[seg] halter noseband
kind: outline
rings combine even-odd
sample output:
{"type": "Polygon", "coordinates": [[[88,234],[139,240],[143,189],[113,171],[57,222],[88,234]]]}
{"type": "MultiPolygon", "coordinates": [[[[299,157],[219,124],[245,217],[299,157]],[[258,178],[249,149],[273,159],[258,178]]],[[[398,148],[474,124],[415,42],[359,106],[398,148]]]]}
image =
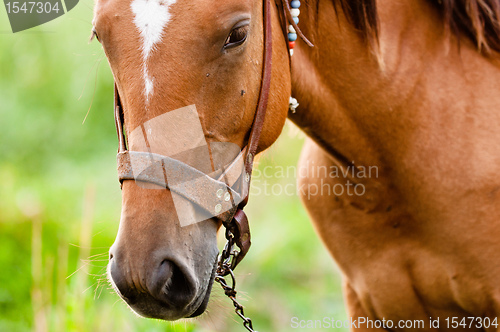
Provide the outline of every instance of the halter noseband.
{"type": "MultiPolygon", "coordinates": [[[[268,103],[272,72],[272,29],[270,0],[263,0],[264,39],[263,72],[258,103],[248,142],[239,155],[225,168],[221,174],[206,174],[180,161],[166,156],[145,152],[128,151],[124,131],[124,115],[117,87],[115,82],[115,105],[114,109],[115,121],[119,143],[117,159],[118,169],[118,177],[121,184],[126,180],[133,180],[152,183],[165,187],[195,204],[221,221],[225,228],[233,234],[235,243],[240,249],[239,253],[233,259],[230,269],[234,269],[247,253],[251,245],[249,223],[243,208],[247,205],[254,158],[257,151],[264,122],[268,103]],[[245,171],[238,177],[231,176],[231,170],[237,169],[242,163],[245,171]],[[144,171],[138,175],[133,172],[131,159],[135,167],[139,163],[144,171]],[[178,183],[187,178],[195,180],[186,182],[181,186],[169,186],[169,182],[178,183]],[[168,182],[165,175],[164,168],[170,169],[169,174],[175,174],[174,179],[170,178],[168,182]],[[221,198],[220,192],[229,193],[230,200],[226,195],[221,198]],[[239,202],[236,206],[233,202],[239,202]]],[[[290,7],[287,0],[275,0],[282,9],[280,16],[288,50],[290,50],[289,37],[286,22],[290,24],[301,38],[310,46],[313,46],[302,34],[290,12],[290,7]]]]}

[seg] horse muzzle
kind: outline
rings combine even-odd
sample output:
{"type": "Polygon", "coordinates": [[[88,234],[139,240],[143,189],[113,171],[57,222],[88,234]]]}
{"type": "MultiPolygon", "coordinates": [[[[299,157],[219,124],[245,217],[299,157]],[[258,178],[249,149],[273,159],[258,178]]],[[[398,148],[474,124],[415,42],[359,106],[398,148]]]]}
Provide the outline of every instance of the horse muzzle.
{"type": "Polygon", "coordinates": [[[194,317],[203,313],[207,306],[216,270],[216,261],[214,257],[212,269],[198,274],[193,268],[172,258],[166,257],[151,263],[151,267],[142,266],[142,270],[137,268],[132,269],[126,257],[113,248],[110,251],[110,259],[108,267],[108,277],[115,290],[128,305],[138,314],[145,317],[167,320],[176,320],[181,318],[194,317]]]}

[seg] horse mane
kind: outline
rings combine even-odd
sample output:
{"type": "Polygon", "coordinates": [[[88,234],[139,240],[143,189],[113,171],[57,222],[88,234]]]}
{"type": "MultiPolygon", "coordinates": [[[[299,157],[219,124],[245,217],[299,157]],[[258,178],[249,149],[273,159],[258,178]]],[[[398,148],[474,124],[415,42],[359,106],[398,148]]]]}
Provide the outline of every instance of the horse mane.
{"type": "MultiPolygon", "coordinates": [[[[430,2],[441,14],[447,33],[451,32],[457,36],[464,35],[475,43],[479,51],[489,53],[492,51],[496,52],[500,52],[500,0],[425,0],[430,2]]],[[[344,13],[350,22],[356,29],[360,31],[367,41],[373,46],[377,44],[378,40],[378,18],[376,6],[377,0],[332,0],[336,8],[339,4],[344,13]]]]}
{"type": "Polygon", "coordinates": [[[378,39],[378,18],[376,0],[332,0],[336,10],[339,3],[341,8],[348,19],[353,26],[362,33],[366,40],[373,46],[378,39]]]}

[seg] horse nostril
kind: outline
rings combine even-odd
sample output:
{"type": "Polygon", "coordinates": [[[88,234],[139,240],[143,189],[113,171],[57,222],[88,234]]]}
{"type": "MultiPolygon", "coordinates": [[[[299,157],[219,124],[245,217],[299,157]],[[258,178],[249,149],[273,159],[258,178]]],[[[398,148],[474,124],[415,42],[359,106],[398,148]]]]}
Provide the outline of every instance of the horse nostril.
{"type": "Polygon", "coordinates": [[[152,295],[165,302],[175,306],[184,306],[191,301],[195,293],[195,287],[188,277],[185,274],[176,264],[169,260],[163,260],[160,265],[157,271],[156,278],[153,278],[153,287],[149,289],[152,291],[152,295]]]}
{"type": "Polygon", "coordinates": [[[112,246],[111,246],[108,253],[109,254],[108,258],[109,256],[109,261],[110,261],[114,258],[116,251],[116,249],[114,245],[112,246]]]}
{"type": "Polygon", "coordinates": [[[160,265],[158,272],[158,278],[161,280],[157,280],[163,285],[161,286],[165,288],[165,291],[168,291],[172,283],[172,279],[175,267],[175,266],[171,261],[167,260],[163,260],[160,265]]]}
{"type": "Polygon", "coordinates": [[[176,264],[174,260],[164,259],[158,264],[158,260],[146,260],[146,264],[142,263],[140,265],[135,261],[131,261],[128,257],[123,255],[120,251],[114,251],[110,250],[108,270],[110,279],[117,293],[132,307],[148,317],[161,317],[155,310],[155,308],[166,308],[170,310],[188,307],[195,297],[197,290],[197,284],[188,267],[184,267],[184,265],[176,264]]]}

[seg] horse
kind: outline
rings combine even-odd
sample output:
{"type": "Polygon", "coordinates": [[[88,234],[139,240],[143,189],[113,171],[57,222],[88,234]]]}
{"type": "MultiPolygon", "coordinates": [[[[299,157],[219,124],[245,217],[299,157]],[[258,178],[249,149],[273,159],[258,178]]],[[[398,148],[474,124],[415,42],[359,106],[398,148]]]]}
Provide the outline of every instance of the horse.
{"type": "MultiPolygon", "coordinates": [[[[499,326],[483,324],[487,318],[495,322],[500,313],[500,220],[500,183],[497,174],[500,164],[500,96],[497,91],[500,81],[500,2],[496,0],[384,0],[302,0],[299,28],[315,47],[298,38],[291,58],[286,30],[287,1],[229,0],[214,2],[198,0],[96,0],[92,33],[101,41],[116,83],[129,150],[144,151],[144,123],[177,109],[195,104],[206,144],[233,143],[243,150],[250,138],[263,84],[268,89],[265,117],[254,152],[259,153],[271,146],[279,136],[287,117],[308,135],[298,164],[309,172],[300,172],[297,180],[304,188],[353,185],[363,188],[362,194],[320,194],[302,191],[301,198],[316,231],[341,271],[346,309],[349,317],[383,321],[422,320],[424,329],[436,328],[431,319],[441,319],[439,329],[450,329],[449,320],[474,319],[470,329],[497,331],[499,326]],[[315,167],[353,169],[342,177],[316,176],[315,167]],[[300,103],[295,112],[289,111],[290,94],[300,103]],[[266,61],[266,35],[271,30],[268,40],[273,46],[266,61]],[[363,167],[377,167],[373,177],[362,172],[363,167]],[[272,61],[265,84],[265,64],[272,61]]],[[[182,227],[176,213],[172,190],[125,179],[122,184],[122,211],[118,234],[109,254],[109,278],[119,294],[139,315],[167,320],[198,316],[205,311],[214,279],[218,252],[215,239],[222,222],[213,217],[182,227]]],[[[362,326],[351,327],[360,330],[410,329],[406,326],[362,326]]],[[[150,136],[160,143],[168,133],[159,128],[150,136]]]]}

